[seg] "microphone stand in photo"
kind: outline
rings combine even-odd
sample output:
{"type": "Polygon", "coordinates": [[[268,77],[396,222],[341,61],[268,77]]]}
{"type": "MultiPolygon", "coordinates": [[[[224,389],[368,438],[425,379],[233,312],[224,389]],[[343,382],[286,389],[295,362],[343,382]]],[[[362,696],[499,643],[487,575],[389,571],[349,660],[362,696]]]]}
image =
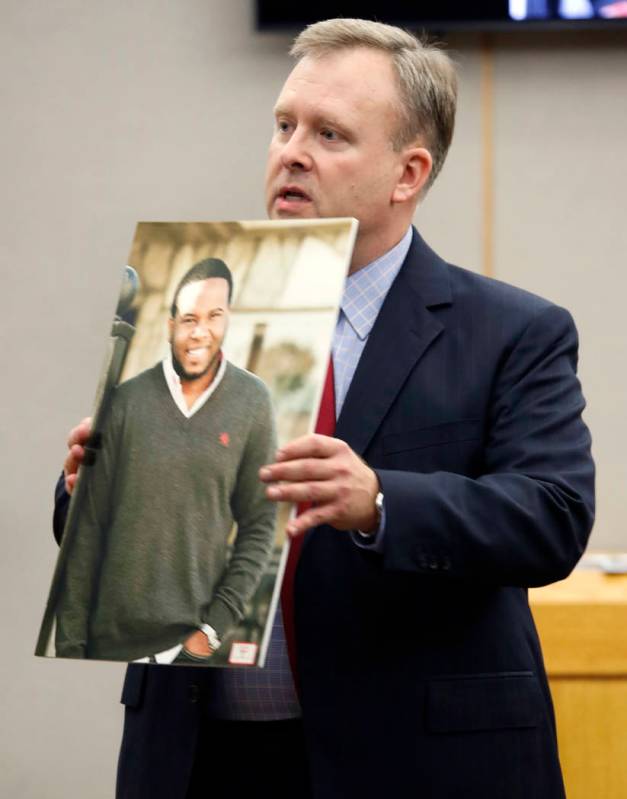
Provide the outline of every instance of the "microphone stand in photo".
{"type": "Polygon", "coordinates": [[[112,392],[118,383],[130,344],[135,332],[135,326],[122,318],[129,314],[140,287],[140,282],[136,270],[126,265],[118,303],[112,326],[100,380],[97,388],[92,419],[92,432],[85,448],[85,466],[80,466],[70,503],[60,550],[44,615],[35,651],[36,656],[55,656],[54,643],[54,623],[57,604],[64,581],[63,577],[66,562],[74,540],[83,499],[90,476],[89,464],[93,463],[97,457],[102,435],[102,426],[107,414],[112,392]]]}

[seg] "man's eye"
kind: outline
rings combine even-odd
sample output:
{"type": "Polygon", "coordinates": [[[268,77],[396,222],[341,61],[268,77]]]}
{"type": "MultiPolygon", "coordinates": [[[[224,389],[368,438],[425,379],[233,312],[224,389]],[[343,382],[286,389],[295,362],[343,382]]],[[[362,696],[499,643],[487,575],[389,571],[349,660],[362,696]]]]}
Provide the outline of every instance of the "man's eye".
{"type": "Polygon", "coordinates": [[[290,125],[287,121],[283,120],[279,120],[276,124],[277,131],[281,132],[282,133],[286,133],[290,130],[290,125]]]}
{"type": "Polygon", "coordinates": [[[320,132],[323,138],[328,141],[338,141],[339,137],[336,131],[329,129],[324,129],[320,132]]]}

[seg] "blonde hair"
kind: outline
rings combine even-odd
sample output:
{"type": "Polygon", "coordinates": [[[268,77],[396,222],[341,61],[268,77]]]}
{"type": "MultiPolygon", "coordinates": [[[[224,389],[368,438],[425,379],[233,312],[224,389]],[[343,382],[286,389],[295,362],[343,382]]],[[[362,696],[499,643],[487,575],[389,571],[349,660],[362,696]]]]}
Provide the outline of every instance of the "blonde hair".
{"type": "Polygon", "coordinates": [[[427,187],[431,185],[441,170],[453,136],[457,95],[457,78],[454,64],[447,54],[436,46],[420,39],[397,27],[368,20],[339,18],[319,22],[308,26],[296,37],[289,54],[299,60],[306,56],[321,57],[337,50],[365,47],[388,53],[396,73],[399,96],[399,126],[391,141],[396,151],[418,139],[431,153],[433,164],[427,187]]]}

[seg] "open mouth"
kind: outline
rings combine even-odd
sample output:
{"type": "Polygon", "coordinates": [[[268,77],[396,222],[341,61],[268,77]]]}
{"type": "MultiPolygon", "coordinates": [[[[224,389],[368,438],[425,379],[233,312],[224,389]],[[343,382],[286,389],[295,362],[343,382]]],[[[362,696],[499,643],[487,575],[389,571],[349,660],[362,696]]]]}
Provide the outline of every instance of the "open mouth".
{"type": "Polygon", "coordinates": [[[288,202],[297,202],[310,201],[310,198],[303,190],[296,186],[288,186],[282,188],[278,193],[278,198],[288,202]]]}

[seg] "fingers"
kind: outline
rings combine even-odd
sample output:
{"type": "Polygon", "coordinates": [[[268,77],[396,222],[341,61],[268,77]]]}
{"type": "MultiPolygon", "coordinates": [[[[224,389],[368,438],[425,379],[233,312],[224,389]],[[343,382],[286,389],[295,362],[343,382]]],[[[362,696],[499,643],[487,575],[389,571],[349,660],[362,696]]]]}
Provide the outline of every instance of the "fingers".
{"type": "Polygon", "coordinates": [[[312,527],[329,524],[339,530],[358,529],[370,530],[376,520],[375,498],[378,490],[378,479],[372,469],[344,442],[335,438],[312,434],[295,440],[284,446],[277,452],[275,463],[260,468],[259,476],[262,481],[269,484],[266,489],[266,495],[270,500],[291,502],[299,504],[312,503],[310,508],[301,508],[301,514],[289,522],[287,532],[291,535],[297,535],[312,527]]]}
{"type": "Polygon", "coordinates": [[[332,501],[337,497],[338,489],[334,482],[330,481],[314,481],[310,482],[302,482],[273,485],[269,486],[266,490],[266,496],[273,501],[293,502],[298,504],[307,503],[324,503],[332,501]]]}
{"type": "Polygon", "coordinates": [[[70,449],[64,463],[63,469],[65,478],[65,487],[67,492],[71,494],[74,488],[77,476],[77,471],[85,456],[85,452],[84,447],[74,444],[70,449]]]}
{"type": "Polygon", "coordinates": [[[323,503],[331,500],[337,495],[337,487],[333,481],[342,470],[333,456],[347,446],[343,442],[321,435],[309,435],[293,441],[277,452],[277,462],[261,468],[259,474],[261,481],[272,484],[266,490],[267,497],[273,500],[300,503],[308,502],[323,503]]]}
{"type": "Polygon", "coordinates": [[[328,504],[323,506],[314,506],[309,508],[292,519],[290,521],[286,527],[286,531],[292,538],[304,533],[310,529],[325,524],[331,524],[340,530],[341,528],[336,518],[337,514],[335,504],[328,504]]]}
{"type": "Polygon", "coordinates": [[[285,445],[277,452],[276,461],[281,462],[298,459],[317,458],[327,458],[347,448],[345,442],[335,438],[318,434],[310,434],[294,440],[285,445]]]}
{"type": "Polygon", "coordinates": [[[280,449],[276,455],[276,462],[262,467],[259,472],[260,479],[264,482],[291,481],[297,482],[314,480],[328,480],[342,471],[340,456],[349,454],[350,450],[347,444],[340,440],[325,436],[312,434],[294,440],[280,449]]]}
{"type": "Polygon", "coordinates": [[[65,477],[65,486],[67,493],[71,495],[74,489],[77,477],[77,474],[72,474],[65,477]]]}
{"type": "Polygon", "coordinates": [[[85,445],[89,438],[91,431],[91,417],[86,417],[75,427],[70,432],[68,439],[68,453],[65,459],[63,469],[65,477],[65,483],[66,491],[71,494],[76,483],[78,467],[85,461],[85,445]]]}
{"type": "Polygon", "coordinates": [[[91,417],[86,417],[75,427],[70,432],[68,438],[68,448],[71,449],[74,445],[85,446],[91,432],[91,425],[92,421],[91,417]]]}
{"type": "Polygon", "coordinates": [[[329,479],[333,475],[333,470],[327,459],[315,458],[306,458],[297,460],[290,460],[265,466],[260,469],[259,476],[262,482],[291,481],[312,481],[329,479]]]}

